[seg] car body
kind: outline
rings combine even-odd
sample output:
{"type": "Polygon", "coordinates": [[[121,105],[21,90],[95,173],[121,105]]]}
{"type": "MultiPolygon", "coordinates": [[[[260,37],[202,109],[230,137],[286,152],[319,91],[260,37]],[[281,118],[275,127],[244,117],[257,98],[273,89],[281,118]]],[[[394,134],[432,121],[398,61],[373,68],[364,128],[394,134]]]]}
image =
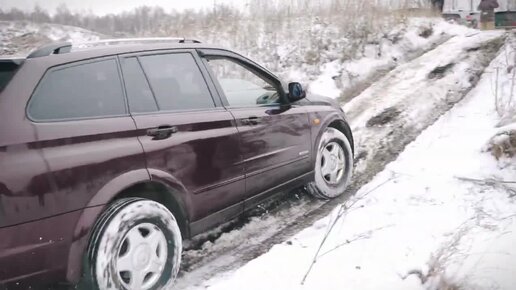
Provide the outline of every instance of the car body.
{"type": "MultiPolygon", "coordinates": [[[[353,143],[353,138],[343,112],[332,100],[310,96],[295,102],[289,101],[286,85],[270,72],[247,58],[228,50],[191,41],[172,41],[147,41],[102,45],[69,51],[67,45],[54,45],[40,49],[27,58],[0,60],[0,68],[4,68],[0,100],[0,284],[10,289],[24,289],[50,283],[78,283],[82,278],[84,257],[96,222],[109,204],[120,198],[142,197],[164,204],[176,217],[183,238],[187,239],[240,215],[281,190],[298,187],[313,180],[316,145],[325,127],[337,128],[353,143]],[[276,101],[252,106],[231,106],[208,64],[211,58],[231,61],[257,75],[271,85],[276,101]],[[157,101],[160,89],[169,90],[171,86],[177,88],[180,102],[157,101]],[[164,74],[178,79],[177,83],[171,83],[164,74]]],[[[264,95],[261,89],[250,86],[252,91],[264,95]]]]}

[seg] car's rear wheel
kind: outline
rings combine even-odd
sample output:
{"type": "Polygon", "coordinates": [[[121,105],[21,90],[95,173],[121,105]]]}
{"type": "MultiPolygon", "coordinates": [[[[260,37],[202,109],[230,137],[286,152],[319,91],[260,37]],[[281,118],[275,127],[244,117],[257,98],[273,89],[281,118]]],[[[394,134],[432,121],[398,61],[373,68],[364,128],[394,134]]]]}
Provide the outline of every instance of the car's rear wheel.
{"type": "Polygon", "coordinates": [[[93,284],[99,289],[151,290],[158,289],[170,289],[178,273],[181,259],[182,241],[180,230],[174,216],[167,208],[160,204],[150,200],[134,198],[127,198],[118,201],[109,206],[96,225],[88,251],[89,269],[93,284]]]}
{"type": "Polygon", "coordinates": [[[345,135],[340,131],[334,128],[328,127],[324,132],[320,139],[317,149],[317,153],[314,171],[315,175],[314,182],[309,183],[306,187],[309,193],[318,198],[327,199],[333,199],[343,194],[351,179],[353,167],[353,154],[350,143],[345,135]]]}

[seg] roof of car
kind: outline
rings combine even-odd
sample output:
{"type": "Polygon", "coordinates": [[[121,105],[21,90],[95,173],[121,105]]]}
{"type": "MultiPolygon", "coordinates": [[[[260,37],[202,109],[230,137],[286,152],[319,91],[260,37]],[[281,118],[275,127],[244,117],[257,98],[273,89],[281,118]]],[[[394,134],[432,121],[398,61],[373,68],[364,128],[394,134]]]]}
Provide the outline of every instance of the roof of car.
{"type": "Polygon", "coordinates": [[[224,49],[216,46],[204,44],[196,40],[180,38],[128,38],[124,39],[109,39],[90,42],[78,43],[62,42],[52,43],[38,48],[30,53],[26,59],[46,58],[52,56],[62,56],[65,58],[70,58],[72,54],[78,58],[90,58],[121,54],[127,54],[141,52],[175,49],[224,49]]]}

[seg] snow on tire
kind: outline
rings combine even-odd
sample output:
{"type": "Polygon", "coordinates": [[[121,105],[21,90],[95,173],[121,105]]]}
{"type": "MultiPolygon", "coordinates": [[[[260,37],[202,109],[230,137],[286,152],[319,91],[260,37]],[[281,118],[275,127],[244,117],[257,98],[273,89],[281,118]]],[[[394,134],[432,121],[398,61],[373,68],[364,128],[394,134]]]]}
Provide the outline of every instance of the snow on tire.
{"type": "Polygon", "coordinates": [[[346,136],[340,131],[334,128],[326,128],[319,142],[314,170],[315,174],[315,180],[306,186],[308,191],[316,197],[324,199],[333,199],[343,194],[349,182],[352,175],[353,165],[353,153],[349,142],[346,136]]]}
{"type": "Polygon", "coordinates": [[[164,206],[156,202],[144,199],[129,198],[119,200],[111,205],[99,220],[94,231],[88,253],[91,274],[95,285],[100,289],[148,290],[161,289],[171,289],[179,270],[182,248],[182,240],[180,231],[174,215],[164,206]]]}

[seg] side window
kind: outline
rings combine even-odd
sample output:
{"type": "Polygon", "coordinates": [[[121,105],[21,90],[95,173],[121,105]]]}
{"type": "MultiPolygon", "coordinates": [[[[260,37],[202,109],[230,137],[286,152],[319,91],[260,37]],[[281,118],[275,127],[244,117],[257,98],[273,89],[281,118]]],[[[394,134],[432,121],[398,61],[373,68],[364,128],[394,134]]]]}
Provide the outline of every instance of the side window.
{"type": "Polygon", "coordinates": [[[37,120],[50,120],[113,116],[126,115],[126,108],[122,88],[122,84],[119,75],[117,63],[115,59],[109,59],[51,70],[44,77],[31,99],[28,110],[30,116],[37,120]]]}
{"type": "Polygon", "coordinates": [[[176,53],[172,54],[164,54],[138,57],[144,70],[158,104],[159,110],[178,110],[201,109],[213,108],[215,105],[212,98],[206,83],[193,57],[190,53],[176,53]]]}
{"type": "Polygon", "coordinates": [[[261,77],[245,67],[229,59],[223,58],[212,58],[207,60],[210,68],[222,88],[230,106],[249,106],[266,105],[280,103],[279,94],[276,88],[270,83],[261,77]]]}
{"type": "Polygon", "coordinates": [[[122,59],[122,69],[129,105],[131,112],[138,113],[158,111],[158,109],[156,101],[140,65],[136,57],[122,59]]]}

